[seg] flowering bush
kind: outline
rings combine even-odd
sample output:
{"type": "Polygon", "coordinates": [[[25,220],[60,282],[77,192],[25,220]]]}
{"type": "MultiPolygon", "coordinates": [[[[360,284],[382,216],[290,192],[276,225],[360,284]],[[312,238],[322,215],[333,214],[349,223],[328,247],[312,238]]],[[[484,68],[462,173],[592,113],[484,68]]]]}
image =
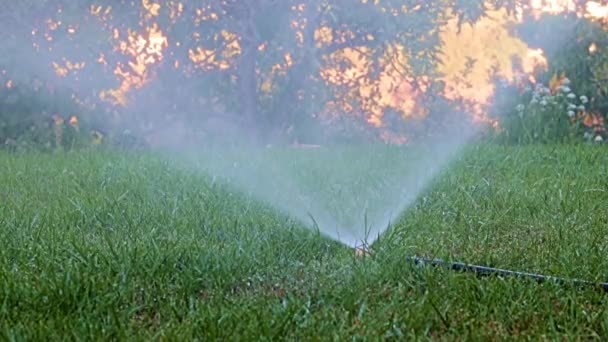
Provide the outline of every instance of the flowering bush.
{"type": "Polygon", "coordinates": [[[500,113],[503,131],[499,135],[512,143],[585,141],[602,142],[608,138],[606,134],[605,117],[608,113],[608,88],[605,81],[608,68],[608,22],[601,20],[582,20],[573,13],[568,15],[560,15],[546,14],[537,19],[524,21],[515,29],[518,35],[532,47],[542,49],[550,63],[550,74],[536,75],[540,82],[507,94],[503,94],[502,102],[495,112],[500,113]]]}
{"type": "Polygon", "coordinates": [[[586,95],[576,93],[571,87],[571,81],[563,75],[554,75],[547,85],[539,83],[525,87],[513,112],[501,119],[501,131],[499,135],[502,139],[512,143],[543,143],[570,142],[583,140],[597,142],[602,142],[607,138],[606,129],[602,115],[591,110],[591,99],[586,95]]]}

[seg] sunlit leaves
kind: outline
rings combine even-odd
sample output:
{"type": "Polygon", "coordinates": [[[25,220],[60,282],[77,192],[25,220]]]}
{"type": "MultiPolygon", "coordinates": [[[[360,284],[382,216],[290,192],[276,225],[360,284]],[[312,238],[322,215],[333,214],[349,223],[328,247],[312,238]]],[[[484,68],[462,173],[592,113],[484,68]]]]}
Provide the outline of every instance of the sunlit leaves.
{"type": "Polygon", "coordinates": [[[411,117],[416,116],[429,90],[446,86],[441,94],[451,100],[468,100],[484,104],[492,93],[491,78],[497,75],[508,80],[514,80],[512,58],[527,59],[526,45],[510,36],[505,17],[513,17],[524,2],[517,0],[453,0],[431,1],[407,0],[276,0],[202,0],[81,1],[53,0],[40,4],[10,5],[11,9],[29,18],[24,8],[43,8],[31,23],[34,27],[33,38],[28,28],[27,37],[35,45],[41,59],[75,88],[84,89],[115,104],[128,105],[143,94],[141,90],[164,77],[177,81],[175,93],[187,93],[182,87],[198,88],[196,98],[183,101],[224,103],[228,111],[247,111],[279,126],[289,126],[293,111],[320,118],[320,110],[331,100],[334,106],[341,102],[342,111],[356,115],[376,126],[383,126],[382,117],[385,111],[411,117]],[[505,15],[488,24],[487,14],[506,7],[505,15]],[[498,47],[490,47],[471,36],[489,40],[503,39],[498,47]]]}

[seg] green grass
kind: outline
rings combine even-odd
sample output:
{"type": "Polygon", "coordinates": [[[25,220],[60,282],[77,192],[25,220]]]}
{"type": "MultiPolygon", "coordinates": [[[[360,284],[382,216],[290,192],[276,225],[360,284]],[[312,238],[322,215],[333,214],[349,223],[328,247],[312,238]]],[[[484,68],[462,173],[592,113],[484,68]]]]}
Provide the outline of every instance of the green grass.
{"type": "Polygon", "coordinates": [[[0,338],[20,340],[110,339],[225,340],[294,339],[298,340],[412,338],[453,340],[525,338],[530,339],[606,339],[608,335],[608,296],[594,289],[582,289],[510,279],[484,278],[446,271],[413,268],[402,257],[413,254],[599,281],[608,281],[608,151],[596,146],[524,147],[476,146],[445,170],[393,228],[374,245],[374,256],[358,260],[352,251],[305,228],[292,219],[191,169],[181,168],[157,156],[104,151],[46,155],[0,155],[0,338]]]}

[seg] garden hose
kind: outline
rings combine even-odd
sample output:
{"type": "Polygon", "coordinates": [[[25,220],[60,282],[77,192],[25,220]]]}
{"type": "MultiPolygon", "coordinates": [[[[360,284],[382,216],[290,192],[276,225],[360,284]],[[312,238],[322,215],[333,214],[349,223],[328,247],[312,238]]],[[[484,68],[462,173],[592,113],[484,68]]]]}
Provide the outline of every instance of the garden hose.
{"type": "Polygon", "coordinates": [[[432,259],[417,257],[407,257],[407,259],[417,265],[441,266],[455,271],[466,272],[471,272],[478,276],[498,276],[524,278],[534,280],[540,283],[543,282],[552,282],[564,285],[569,284],[581,287],[596,287],[608,293],[608,283],[604,282],[597,283],[589,281],[574,279],[569,279],[532,273],[528,273],[476,265],[468,264],[460,262],[449,262],[438,259],[432,259]]]}

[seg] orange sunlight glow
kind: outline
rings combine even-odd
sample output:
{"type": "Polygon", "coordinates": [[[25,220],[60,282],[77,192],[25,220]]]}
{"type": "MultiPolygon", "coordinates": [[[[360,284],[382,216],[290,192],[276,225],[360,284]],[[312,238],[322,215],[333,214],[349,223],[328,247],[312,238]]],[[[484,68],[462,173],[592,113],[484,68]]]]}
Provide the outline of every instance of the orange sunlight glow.
{"type": "Polygon", "coordinates": [[[403,117],[418,119],[423,119],[427,113],[426,109],[418,105],[418,98],[425,89],[426,80],[413,78],[408,76],[406,52],[399,46],[390,47],[385,55],[380,61],[382,69],[377,78],[370,77],[372,65],[369,48],[363,47],[349,48],[339,50],[325,58],[334,62],[335,67],[327,67],[321,70],[321,76],[326,83],[344,89],[348,89],[346,94],[339,100],[334,101],[321,116],[326,122],[333,122],[335,113],[346,113],[352,115],[364,115],[365,122],[379,129],[380,140],[396,144],[406,144],[410,139],[390,131],[383,117],[386,110],[391,109],[403,117]],[[352,103],[358,103],[362,113],[353,112],[352,103]]]}
{"type": "Polygon", "coordinates": [[[215,49],[206,49],[202,47],[198,47],[195,49],[189,49],[188,53],[190,61],[194,63],[196,68],[199,68],[205,70],[213,70],[217,69],[222,70],[226,70],[230,68],[235,57],[241,53],[241,50],[238,36],[230,31],[222,30],[219,34],[215,34],[214,39],[216,41],[224,40],[224,49],[220,51],[215,49]]]}
{"type": "MultiPolygon", "coordinates": [[[[534,82],[533,73],[547,68],[548,64],[542,50],[529,48],[523,41],[511,35],[507,25],[514,23],[516,19],[504,10],[493,10],[473,25],[464,25],[459,30],[457,18],[450,20],[441,30],[440,38],[443,44],[441,50],[442,61],[438,66],[439,72],[444,75],[441,80],[445,83],[445,90],[442,95],[450,100],[462,100],[472,105],[469,109],[473,122],[497,125],[489,117],[487,109],[495,90],[494,76],[513,84],[524,81],[534,82]]],[[[349,88],[349,94],[343,98],[344,103],[358,99],[366,116],[366,121],[373,126],[381,129],[381,138],[392,143],[403,143],[408,140],[397,136],[382,128],[387,128],[383,118],[385,110],[390,109],[398,113],[405,118],[423,120],[427,113],[426,109],[418,104],[420,96],[426,89],[427,80],[410,77],[408,62],[403,47],[393,46],[388,49],[387,54],[381,61],[382,69],[377,79],[370,78],[371,62],[366,47],[346,48],[326,57],[340,67],[324,68],[320,74],[328,84],[349,88]]],[[[328,28],[320,28],[316,32],[317,46],[331,43],[332,30],[328,28]]]]}
{"type": "MultiPolygon", "coordinates": [[[[168,44],[167,37],[155,22],[152,25],[146,28],[144,34],[140,34],[132,30],[127,31],[126,40],[120,40],[115,50],[131,58],[127,66],[119,62],[113,72],[121,81],[120,85],[116,88],[108,90],[102,91],[100,95],[102,100],[106,100],[112,103],[125,106],[128,102],[127,95],[130,90],[141,88],[153,78],[149,67],[162,61],[163,59],[163,50],[167,48],[168,44]]],[[[117,29],[114,32],[115,39],[121,37],[117,29]]]]}
{"type": "Polygon", "coordinates": [[[147,15],[153,17],[157,17],[161,13],[159,13],[161,6],[161,5],[157,3],[153,3],[149,0],[142,0],[142,7],[147,11],[147,15]]]}
{"type": "Polygon", "coordinates": [[[586,16],[595,19],[600,19],[605,21],[608,17],[608,4],[601,4],[600,2],[594,1],[588,1],[586,5],[586,16]]]}
{"type": "MultiPolygon", "coordinates": [[[[588,1],[582,9],[576,0],[529,0],[528,4],[511,15],[505,9],[494,10],[488,2],[488,14],[471,25],[467,24],[460,27],[454,15],[440,30],[441,50],[441,63],[437,66],[445,86],[442,96],[448,99],[468,103],[472,121],[497,126],[487,111],[495,89],[495,79],[518,85],[524,82],[535,82],[534,73],[548,68],[548,62],[542,50],[532,48],[511,33],[510,26],[521,21],[523,11],[528,11],[537,18],[543,13],[557,14],[569,12],[599,20],[608,20],[608,5],[598,1],[588,1]]],[[[365,46],[347,47],[320,58],[328,65],[320,70],[319,75],[326,84],[342,91],[338,98],[327,103],[324,112],[314,114],[329,122],[337,115],[352,115],[362,117],[366,123],[378,129],[382,140],[397,144],[407,143],[409,138],[390,131],[384,115],[388,109],[409,120],[424,120],[429,111],[419,102],[430,81],[423,77],[412,77],[407,54],[403,46],[392,45],[379,61],[380,71],[375,73],[370,49],[365,46]]],[[[111,32],[115,52],[127,57],[128,62],[109,65],[107,54],[101,53],[95,62],[110,67],[119,82],[115,88],[101,91],[99,95],[102,100],[121,106],[127,105],[129,92],[142,88],[155,78],[154,67],[167,57],[171,59],[170,63],[176,70],[190,63],[189,67],[206,71],[217,70],[229,70],[241,53],[240,36],[226,30],[218,31],[213,38],[216,43],[223,43],[222,48],[205,47],[198,32],[191,33],[198,46],[188,50],[188,61],[179,61],[174,55],[164,56],[169,44],[167,35],[156,21],[163,10],[167,12],[172,23],[184,14],[184,5],[178,0],[141,0],[139,30],[111,27],[112,6],[93,5],[89,6],[89,14],[99,19],[100,23],[111,32]]],[[[348,30],[322,26],[314,30],[315,46],[321,48],[349,41],[356,35],[348,30]]],[[[276,77],[284,75],[294,63],[293,56],[285,52],[283,60],[272,65],[269,73],[259,72],[262,93],[272,95],[276,77]]],[[[41,28],[32,30],[32,35],[49,42],[53,41],[53,32],[63,28],[70,34],[76,34],[78,26],[67,26],[60,21],[48,19],[41,28]]],[[[62,78],[85,68],[85,62],[75,62],[64,58],[51,64],[56,75],[62,78]]],[[[197,28],[205,21],[219,21],[220,15],[208,7],[194,9],[193,23],[197,28]]],[[[289,23],[298,44],[303,44],[306,20],[300,18],[289,23]]],[[[270,42],[263,42],[258,46],[259,54],[267,51],[270,42]]],[[[304,12],[304,5],[292,7],[293,11],[304,12]]],[[[589,46],[590,53],[596,51],[598,46],[594,43],[589,46]]],[[[376,38],[370,35],[366,39],[371,42],[376,38]]],[[[10,79],[4,86],[13,87],[10,79]]],[[[170,43],[180,47],[180,41],[170,43]]],[[[33,48],[41,49],[37,42],[33,48]]]]}
{"type": "Polygon", "coordinates": [[[577,11],[577,5],[575,0],[530,0],[530,8],[536,16],[542,13],[555,14],[559,14],[564,12],[573,11],[577,11]]]}
{"type": "Polygon", "coordinates": [[[548,63],[541,49],[530,49],[526,43],[511,35],[507,26],[515,22],[515,18],[507,14],[506,10],[490,10],[487,15],[472,25],[463,25],[459,32],[456,19],[449,20],[441,35],[442,47],[442,62],[439,66],[439,71],[444,75],[443,80],[446,85],[444,96],[451,100],[463,100],[473,103],[472,113],[474,122],[485,123],[493,122],[489,119],[487,109],[495,90],[493,77],[497,77],[512,84],[520,81],[522,77],[533,82],[532,74],[540,69],[547,69],[548,63]]]}
{"type": "Polygon", "coordinates": [[[71,115],[68,121],[69,125],[73,127],[74,128],[78,128],[78,117],[75,115],[71,115]]]}
{"type": "Polygon", "coordinates": [[[529,9],[535,18],[539,18],[542,13],[555,14],[560,14],[566,12],[574,12],[580,17],[585,17],[595,19],[601,19],[606,20],[608,17],[608,4],[597,1],[586,1],[584,6],[580,6],[580,1],[574,0],[530,0],[529,9]]]}
{"type": "Polygon", "coordinates": [[[169,8],[170,14],[169,16],[173,23],[175,23],[178,18],[181,17],[184,11],[184,7],[183,3],[175,1],[169,1],[167,5],[169,8]]]}
{"type": "Polygon", "coordinates": [[[56,62],[52,62],[52,65],[55,72],[59,77],[66,77],[70,71],[75,71],[84,69],[85,65],[86,65],[84,61],[82,62],[72,62],[66,58],[62,58],[63,62],[64,63],[60,64],[56,62]]]}
{"type": "Polygon", "coordinates": [[[596,52],[598,48],[596,43],[591,43],[588,49],[589,53],[593,54],[594,53],[596,52]]]}

